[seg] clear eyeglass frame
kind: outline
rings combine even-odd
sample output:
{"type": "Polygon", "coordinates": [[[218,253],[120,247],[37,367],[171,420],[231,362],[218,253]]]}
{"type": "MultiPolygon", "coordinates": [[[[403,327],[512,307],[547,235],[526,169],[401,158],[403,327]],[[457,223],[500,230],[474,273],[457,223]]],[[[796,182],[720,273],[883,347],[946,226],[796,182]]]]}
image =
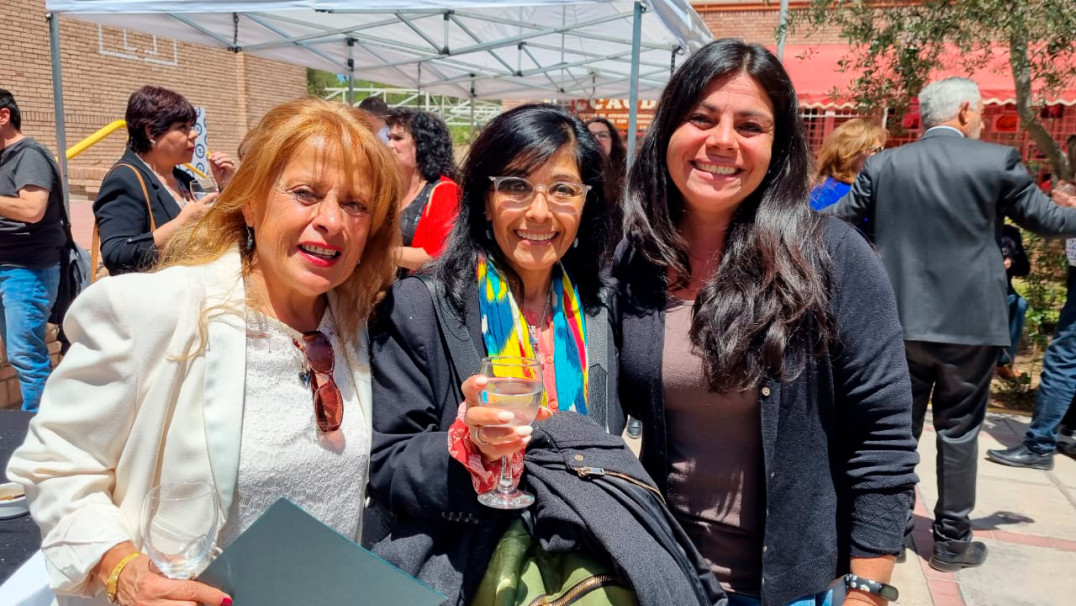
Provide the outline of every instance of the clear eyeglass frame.
{"type": "Polygon", "coordinates": [[[549,184],[535,184],[523,177],[509,176],[490,176],[491,188],[498,201],[506,206],[515,210],[524,210],[530,207],[539,193],[543,194],[551,211],[560,214],[578,215],[582,212],[586,197],[593,187],[582,183],[570,181],[559,181],[549,184]],[[584,204],[577,204],[582,199],[584,204]]]}

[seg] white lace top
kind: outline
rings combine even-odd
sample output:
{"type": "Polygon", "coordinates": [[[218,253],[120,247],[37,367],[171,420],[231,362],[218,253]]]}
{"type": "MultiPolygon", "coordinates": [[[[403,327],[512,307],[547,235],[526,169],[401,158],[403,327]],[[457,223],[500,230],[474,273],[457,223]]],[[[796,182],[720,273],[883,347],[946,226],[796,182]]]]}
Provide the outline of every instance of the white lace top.
{"type": "Polygon", "coordinates": [[[327,309],[318,328],[333,345],[335,356],[334,376],[343,397],[344,413],[340,430],[326,434],[319,431],[316,424],[312,391],[300,376],[306,369],[305,357],[292,341],[301,334],[276,320],[248,310],[246,359],[247,370],[236,494],[218,540],[217,547],[224,548],[246,529],[280,497],[284,496],[321,521],[352,540],[357,539],[362,503],[363,488],[367,476],[370,441],[357,395],[331,314],[327,309]]]}

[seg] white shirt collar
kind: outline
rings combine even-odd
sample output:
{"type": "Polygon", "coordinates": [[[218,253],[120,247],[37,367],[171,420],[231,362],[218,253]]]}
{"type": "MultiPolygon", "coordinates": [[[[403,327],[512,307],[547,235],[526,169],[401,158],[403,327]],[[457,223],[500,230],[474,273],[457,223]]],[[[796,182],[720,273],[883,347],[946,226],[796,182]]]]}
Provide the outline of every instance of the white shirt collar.
{"type": "Polygon", "coordinates": [[[951,130],[959,134],[963,137],[965,136],[963,132],[956,128],[948,125],[940,125],[929,128],[925,133],[924,131],[924,135],[929,132],[934,130],[941,129],[946,129],[951,130]]]}

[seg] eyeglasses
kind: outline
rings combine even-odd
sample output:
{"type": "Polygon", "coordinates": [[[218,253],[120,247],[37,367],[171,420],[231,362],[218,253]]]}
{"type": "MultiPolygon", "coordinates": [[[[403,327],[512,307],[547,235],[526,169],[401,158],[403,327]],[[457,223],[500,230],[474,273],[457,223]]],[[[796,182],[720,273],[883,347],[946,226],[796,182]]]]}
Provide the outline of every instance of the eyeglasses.
{"type": "Polygon", "coordinates": [[[535,185],[528,180],[520,177],[501,176],[499,177],[490,177],[493,191],[501,203],[513,209],[523,210],[529,207],[540,191],[545,197],[549,209],[555,213],[576,215],[583,209],[576,203],[581,199],[591,190],[591,186],[576,182],[568,181],[560,181],[545,185],[535,185]]]}
{"type": "Polygon", "coordinates": [[[608,131],[590,131],[591,135],[596,139],[600,140],[604,140],[611,139],[611,133],[608,131]]]}
{"type": "Polygon", "coordinates": [[[309,331],[302,334],[302,345],[297,339],[292,342],[304,353],[309,370],[309,380],[314,400],[316,420],[319,430],[325,433],[338,430],[342,424],[343,410],[342,395],[333,377],[335,359],[333,348],[327,337],[319,331],[309,331]]]}

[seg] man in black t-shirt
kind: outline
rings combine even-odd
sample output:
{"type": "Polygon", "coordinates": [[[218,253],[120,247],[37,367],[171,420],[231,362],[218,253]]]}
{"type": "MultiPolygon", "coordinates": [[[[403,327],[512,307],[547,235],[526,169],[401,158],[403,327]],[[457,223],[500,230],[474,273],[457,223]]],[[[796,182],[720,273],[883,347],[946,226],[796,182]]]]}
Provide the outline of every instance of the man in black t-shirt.
{"type": "Polygon", "coordinates": [[[6,348],[8,362],[15,369],[20,382],[24,410],[36,412],[51,365],[45,341],[47,321],[56,298],[60,275],[60,259],[66,239],[62,224],[63,191],[58,169],[48,149],[21,133],[21,114],[13,96],[6,90],[0,89],[0,335],[6,348]]]}

